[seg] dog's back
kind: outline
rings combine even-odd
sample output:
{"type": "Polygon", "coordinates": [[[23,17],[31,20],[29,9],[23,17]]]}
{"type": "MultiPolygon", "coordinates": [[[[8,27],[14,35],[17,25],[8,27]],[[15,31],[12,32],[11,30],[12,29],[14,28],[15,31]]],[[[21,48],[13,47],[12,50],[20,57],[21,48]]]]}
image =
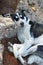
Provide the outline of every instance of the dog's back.
{"type": "Polygon", "coordinates": [[[34,22],[36,23],[32,22],[34,23],[33,27],[31,24],[31,28],[30,30],[32,37],[33,35],[35,39],[36,38],[42,35],[43,33],[43,24],[41,24],[34,22]]]}

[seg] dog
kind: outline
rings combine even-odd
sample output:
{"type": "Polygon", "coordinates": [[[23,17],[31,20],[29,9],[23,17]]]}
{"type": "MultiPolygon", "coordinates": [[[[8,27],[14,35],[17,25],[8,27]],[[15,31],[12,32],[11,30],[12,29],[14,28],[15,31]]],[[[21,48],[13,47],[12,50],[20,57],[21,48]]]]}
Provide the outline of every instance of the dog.
{"type": "Polygon", "coordinates": [[[20,61],[23,65],[32,64],[34,62],[35,62],[39,65],[43,65],[43,24],[40,24],[32,21],[22,12],[18,12],[14,14],[11,14],[11,17],[13,21],[14,21],[16,26],[17,26],[17,32],[16,33],[18,38],[21,43],[22,44],[15,44],[17,43],[13,44],[10,42],[8,42],[9,47],[8,45],[8,47],[9,51],[14,53],[15,58],[19,59],[20,61]],[[23,57],[27,57],[25,56],[30,55],[27,62],[26,63],[26,59],[25,61],[23,57]]]}

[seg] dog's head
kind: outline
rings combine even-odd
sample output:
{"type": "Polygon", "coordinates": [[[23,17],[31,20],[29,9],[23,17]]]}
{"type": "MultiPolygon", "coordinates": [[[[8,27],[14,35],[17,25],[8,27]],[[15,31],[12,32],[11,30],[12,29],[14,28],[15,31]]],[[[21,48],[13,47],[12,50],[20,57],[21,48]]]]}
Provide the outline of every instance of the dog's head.
{"type": "Polygon", "coordinates": [[[20,12],[17,12],[19,13],[11,14],[11,17],[14,22],[15,20],[16,25],[18,26],[25,27],[23,26],[31,25],[32,24],[32,20],[31,22],[30,20],[24,13],[20,12]]]}

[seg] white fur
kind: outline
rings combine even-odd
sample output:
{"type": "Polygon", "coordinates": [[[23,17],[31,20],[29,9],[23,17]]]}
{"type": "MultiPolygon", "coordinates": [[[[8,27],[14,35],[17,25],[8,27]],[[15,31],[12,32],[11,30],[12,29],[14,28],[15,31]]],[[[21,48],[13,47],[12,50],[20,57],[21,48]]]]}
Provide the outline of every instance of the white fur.
{"type": "Polygon", "coordinates": [[[28,64],[33,64],[31,63],[35,62],[39,65],[43,65],[43,59],[36,55],[31,55],[28,59],[28,64]]]}
{"type": "MultiPolygon", "coordinates": [[[[11,47],[8,48],[11,51],[12,50],[13,53],[14,53],[14,56],[20,60],[21,63],[24,65],[26,64],[26,61],[22,58],[33,53],[34,52],[37,50],[38,45],[43,45],[43,35],[40,36],[40,37],[34,39],[34,37],[31,37],[31,35],[30,35],[30,27],[32,26],[28,24],[29,23],[30,19],[28,19],[28,21],[26,22],[26,18],[24,17],[24,19],[22,20],[21,18],[18,22],[15,22],[18,27],[17,29],[17,35],[20,42],[23,44],[15,44],[12,46],[13,47],[13,50],[11,49],[11,47]],[[21,27],[20,24],[21,22],[24,22],[24,27],[21,27]],[[34,46],[31,45],[36,44],[34,46]],[[32,47],[31,47],[32,46],[32,47]]],[[[41,65],[41,64],[39,64],[41,60],[42,61],[43,59],[41,59],[40,57],[34,55],[30,56],[30,58],[28,59],[28,64],[30,64],[34,62],[38,63],[39,65],[41,65]]],[[[42,64],[43,64],[43,63],[42,64]]]]}

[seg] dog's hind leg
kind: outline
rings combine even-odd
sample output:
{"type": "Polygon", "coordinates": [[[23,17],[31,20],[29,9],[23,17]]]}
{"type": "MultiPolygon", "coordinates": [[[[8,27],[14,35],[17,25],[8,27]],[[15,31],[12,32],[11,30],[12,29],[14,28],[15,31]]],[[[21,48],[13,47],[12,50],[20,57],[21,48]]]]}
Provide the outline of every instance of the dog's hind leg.
{"type": "Polygon", "coordinates": [[[22,53],[23,58],[24,57],[33,53],[37,51],[38,46],[36,45],[31,47],[26,49],[24,53],[22,53]]]}
{"type": "Polygon", "coordinates": [[[42,43],[32,46],[29,48],[27,44],[27,49],[24,45],[25,49],[24,48],[22,52],[20,52],[21,48],[19,51],[22,55],[24,57],[33,53],[39,50],[41,51],[42,48],[42,47],[41,48],[40,50],[39,48],[39,46],[42,46],[43,46],[43,43],[42,43]]]}
{"type": "Polygon", "coordinates": [[[31,64],[35,62],[36,63],[39,65],[43,65],[43,59],[40,57],[36,55],[31,55],[28,59],[28,64],[31,64]]]}
{"type": "Polygon", "coordinates": [[[24,44],[23,45],[19,50],[19,54],[24,57],[25,56],[29,55],[34,48],[37,49],[34,47],[31,49],[30,49],[32,45],[33,42],[28,40],[25,40],[24,44]]]}

